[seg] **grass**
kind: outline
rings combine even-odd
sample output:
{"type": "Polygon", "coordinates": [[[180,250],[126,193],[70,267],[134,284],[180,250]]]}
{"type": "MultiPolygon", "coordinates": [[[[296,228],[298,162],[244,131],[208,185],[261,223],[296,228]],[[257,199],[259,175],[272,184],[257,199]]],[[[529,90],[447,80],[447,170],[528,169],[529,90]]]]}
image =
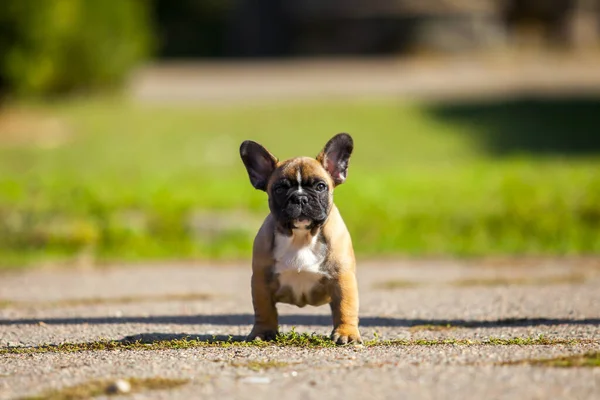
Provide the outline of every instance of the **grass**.
{"type": "MultiPolygon", "coordinates": [[[[280,334],[274,342],[260,341],[247,342],[240,340],[203,340],[191,338],[186,338],[145,342],[141,341],[101,341],[78,343],[64,343],[56,345],[46,345],[27,347],[10,347],[0,348],[0,355],[9,354],[56,353],[69,353],[89,351],[146,351],[179,350],[210,347],[231,348],[256,347],[267,347],[330,348],[339,347],[327,337],[314,334],[299,333],[292,331],[285,334],[280,334]]],[[[495,346],[516,345],[526,346],[535,345],[571,345],[585,343],[597,343],[593,340],[548,338],[541,335],[537,337],[493,338],[482,340],[458,339],[453,338],[439,339],[402,339],[382,340],[376,336],[372,339],[365,341],[364,346],[368,347],[381,346],[431,346],[454,345],[460,346],[489,345],[495,346]]]]}
{"type": "Polygon", "coordinates": [[[0,300],[0,309],[5,308],[46,308],[65,307],[88,306],[120,304],[129,304],[133,303],[150,302],[177,301],[203,301],[211,299],[216,296],[204,293],[185,293],[183,294],[170,294],[148,295],[129,296],[105,298],[88,298],[66,299],[51,301],[22,301],[0,300]]]}
{"type": "MultiPolygon", "coordinates": [[[[100,396],[117,395],[112,388],[113,382],[109,381],[93,380],[81,384],[50,391],[42,394],[23,398],[20,400],[82,400],[100,396]]],[[[190,381],[186,379],[172,379],[160,377],[152,378],[130,378],[126,380],[131,386],[130,393],[134,393],[155,390],[163,390],[172,389],[186,384],[190,381]]]]}
{"type": "Polygon", "coordinates": [[[529,359],[507,362],[501,364],[503,365],[515,365],[524,364],[536,366],[568,368],[571,367],[600,367],[600,352],[593,352],[580,355],[564,356],[552,358],[533,359],[529,359]]]}
{"type": "Polygon", "coordinates": [[[265,194],[252,189],[237,152],[243,139],[259,140],[280,158],[316,154],[331,135],[344,130],[352,134],[356,142],[347,183],[336,189],[336,201],[351,232],[357,254],[364,257],[402,254],[415,256],[542,255],[600,254],[600,163],[598,139],[594,133],[600,118],[595,110],[600,101],[592,99],[574,109],[570,106],[545,108],[536,103],[446,108],[430,104],[400,104],[391,100],[294,103],[220,107],[202,106],[134,105],[119,99],[85,99],[47,104],[11,106],[0,115],[0,267],[53,262],[102,262],[157,259],[233,259],[250,257],[252,238],[268,211],[265,194]],[[570,137],[585,142],[585,146],[569,146],[570,137]],[[576,117],[570,125],[561,120],[576,117]],[[496,146],[495,137],[505,138],[496,146]]]}

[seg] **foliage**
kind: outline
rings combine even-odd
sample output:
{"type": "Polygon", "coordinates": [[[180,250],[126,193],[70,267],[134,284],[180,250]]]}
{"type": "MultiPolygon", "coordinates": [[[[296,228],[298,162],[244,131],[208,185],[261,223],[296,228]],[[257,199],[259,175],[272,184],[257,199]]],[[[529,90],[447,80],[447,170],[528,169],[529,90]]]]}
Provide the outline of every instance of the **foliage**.
{"type": "Polygon", "coordinates": [[[148,54],[151,44],[149,15],[146,2],[141,0],[108,0],[98,1],[76,0],[5,0],[0,3],[0,88],[9,94],[24,95],[44,95],[109,87],[119,84],[130,69],[148,54]]]}

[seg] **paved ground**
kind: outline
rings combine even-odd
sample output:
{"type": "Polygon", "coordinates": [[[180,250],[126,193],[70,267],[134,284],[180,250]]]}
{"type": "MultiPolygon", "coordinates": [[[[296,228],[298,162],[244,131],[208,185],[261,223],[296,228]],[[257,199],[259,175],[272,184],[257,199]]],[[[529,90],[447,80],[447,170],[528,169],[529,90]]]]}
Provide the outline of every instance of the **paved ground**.
{"type": "MultiPolygon", "coordinates": [[[[177,389],[140,393],[135,398],[289,398],[451,398],[598,398],[600,394],[600,368],[557,368],[497,364],[501,362],[600,351],[600,259],[582,260],[532,260],[523,264],[509,260],[504,263],[432,261],[361,262],[359,277],[361,299],[362,335],[368,339],[376,333],[384,339],[405,338],[465,338],[469,339],[545,337],[583,340],[576,344],[544,345],[459,345],[322,348],[268,347],[203,348],[154,351],[91,351],[75,353],[0,354],[0,398],[6,399],[101,378],[155,377],[190,378],[191,382],[177,389]],[[288,364],[257,372],[243,365],[252,360],[277,360],[288,364]],[[447,329],[430,327],[451,324],[447,329]]],[[[161,265],[105,268],[101,270],[41,270],[0,275],[0,350],[12,346],[34,346],[47,343],[84,342],[143,334],[156,339],[170,339],[188,335],[202,338],[213,335],[246,335],[252,322],[249,282],[249,266],[161,265]]],[[[328,307],[299,309],[280,305],[284,332],[295,326],[297,331],[328,334],[331,328],[328,307]]]]}

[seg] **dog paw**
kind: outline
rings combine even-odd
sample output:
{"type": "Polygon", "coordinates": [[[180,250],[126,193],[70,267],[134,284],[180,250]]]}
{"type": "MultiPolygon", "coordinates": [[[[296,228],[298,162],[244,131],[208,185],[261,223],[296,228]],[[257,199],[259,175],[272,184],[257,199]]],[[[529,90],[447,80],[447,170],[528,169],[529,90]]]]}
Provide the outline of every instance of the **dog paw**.
{"type": "Polygon", "coordinates": [[[339,345],[343,345],[351,343],[357,344],[361,344],[363,343],[357,326],[349,325],[341,325],[336,328],[332,331],[331,337],[332,341],[339,345]]]}
{"type": "Polygon", "coordinates": [[[252,330],[250,334],[246,337],[246,341],[252,341],[256,340],[267,341],[272,341],[276,339],[277,334],[277,330],[268,328],[259,327],[255,326],[252,330]]]}

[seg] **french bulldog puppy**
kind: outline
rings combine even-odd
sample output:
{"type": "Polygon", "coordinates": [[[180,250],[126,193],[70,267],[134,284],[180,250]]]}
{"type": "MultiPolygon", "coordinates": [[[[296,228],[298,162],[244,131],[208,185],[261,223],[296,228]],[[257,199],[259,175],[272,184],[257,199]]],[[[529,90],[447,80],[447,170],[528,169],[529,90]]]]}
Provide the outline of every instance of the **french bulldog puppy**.
{"type": "Polygon", "coordinates": [[[278,331],[278,318],[276,303],[281,302],[303,307],[308,304],[314,306],[330,304],[333,321],[332,340],[338,344],[362,343],[358,327],[359,300],[355,270],[355,258],[350,235],[338,210],[333,201],[333,189],[346,180],[349,162],[353,149],[353,141],[350,135],[342,133],[331,138],[316,158],[300,157],[280,161],[262,146],[254,141],[244,141],[240,148],[240,154],[253,187],[267,193],[270,212],[255,238],[253,247],[251,287],[255,319],[254,326],[247,339],[274,340],[278,331]]]}

